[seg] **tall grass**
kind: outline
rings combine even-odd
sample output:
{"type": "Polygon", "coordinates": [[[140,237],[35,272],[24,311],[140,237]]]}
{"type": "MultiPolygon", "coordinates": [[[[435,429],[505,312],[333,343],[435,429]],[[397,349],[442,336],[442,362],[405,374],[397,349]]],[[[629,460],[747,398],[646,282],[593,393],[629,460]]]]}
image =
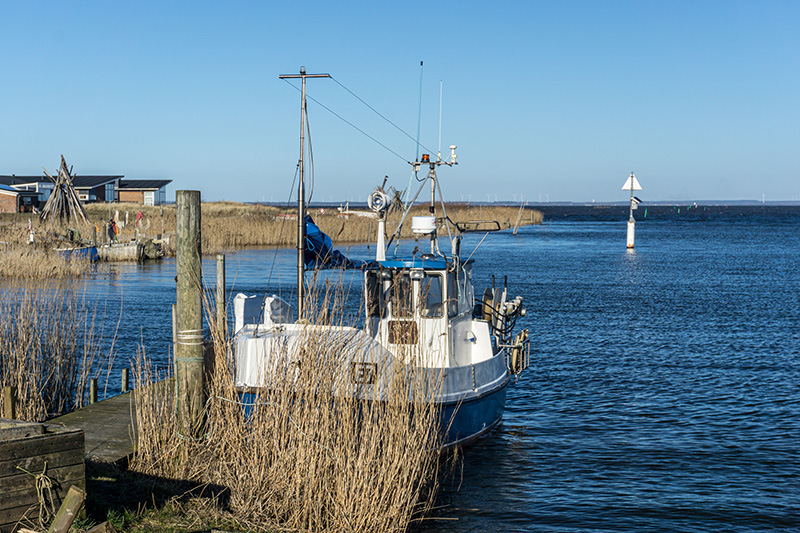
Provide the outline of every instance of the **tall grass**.
{"type": "MultiPolygon", "coordinates": [[[[403,531],[430,508],[438,485],[439,414],[430,399],[442,380],[424,381],[425,377],[398,363],[386,374],[392,377],[381,390],[351,383],[349,368],[342,368],[345,338],[338,340],[313,324],[343,324],[342,312],[315,316],[296,352],[291,353],[266,375],[270,386],[247,398],[249,415],[245,414],[242,397],[235,388],[228,358],[217,356],[213,372],[207,378],[206,432],[202,440],[192,440],[178,435],[171,394],[152,384],[162,376],[155,375],[142,357],[137,369],[140,391],[137,395],[138,448],[130,467],[147,474],[225,486],[230,490],[229,509],[241,527],[260,530],[347,531],[403,531]]],[[[329,290],[314,296],[318,301],[341,302],[343,298],[329,290]]],[[[216,354],[227,354],[227,347],[220,337],[214,337],[216,354]]]]}
{"type": "Polygon", "coordinates": [[[19,245],[0,249],[0,279],[10,279],[31,281],[36,280],[47,280],[77,277],[92,271],[92,266],[88,259],[80,258],[72,258],[68,259],[53,250],[26,245],[19,245]]]}
{"type": "MultiPolygon", "coordinates": [[[[205,254],[215,254],[245,247],[294,245],[296,237],[296,209],[232,202],[211,202],[201,204],[201,229],[202,249],[205,254]]],[[[77,227],[84,239],[91,240],[95,234],[101,243],[107,240],[106,223],[109,217],[119,217],[120,232],[118,238],[121,243],[136,238],[136,213],[141,210],[144,216],[142,233],[149,237],[174,235],[176,228],[175,206],[140,206],[133,204],[106,204],[96,203],[85,205],[90,222],[77,227]],[[124,224],[127,214],[128,224],[124,224]]],[[[447,216],[454,222],[466,222],[470,220],[493,220],[499,222],[503,229],[514,227],[519,219],[520,225],[541,223],[543,215],[540,211],[509,206],[472,206],[465,204],[454,203],[446,205],[447,216]]],[[[354,243],[375,242],[378,222],[373,219],[359,216],[339,217],[336,212],[328,209],[324,214],[313,208],[310,212],[320,228],[338,243],[354,243]]],[[[43,240],[47,232],[65,234],[67,228],[56,223],[40,224],[37,218],[26,214],[0,214],[0,231],[11,244],[23,244],[27,238],[28,219],[31,219],[39,240],[43,240]]],[[[400,213],[391,213],[388,218],[386,228],[389,233],[394,231],[400,219],[400,213]]],[[[402,230],[401,238],[412,238],[410,218],[402,230]]],[[[427,207],[417,205],[408,216],[427,214],[427,207]]],[[[166,253],[174,253],[174,242],[167,238],[164,244],[166,253]]]]}
{"type": "Polygon", "coordinates": [[[106,350],[103,336],[97,328],[98,312],[92,309],[78,296],[50,286],[32,287],[11,286],[0,289],[0,385],[16,387],[16,403],[17,419],[33,421],[42,421],[54,416],[68,412],[85,404],[90,379],[110,372],[114,357],[113,345],[106,350]]]}

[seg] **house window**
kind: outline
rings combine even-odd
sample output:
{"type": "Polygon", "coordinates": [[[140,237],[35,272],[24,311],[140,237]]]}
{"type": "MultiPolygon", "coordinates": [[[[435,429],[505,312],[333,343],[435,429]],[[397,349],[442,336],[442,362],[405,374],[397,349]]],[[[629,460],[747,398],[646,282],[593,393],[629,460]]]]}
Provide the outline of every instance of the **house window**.
{"type": "Polygon", "coordinates": [[[144,205],[148,206],[152,206],[155,205],[154,202],[154,197],[155,191],[144,191],[144,205]]]}
{"type": "Polygon", "coordinates": [[[105,202],[110,203],[115,202],[115,190],[114,183],[106,183],[105,186],[105,202]]]}

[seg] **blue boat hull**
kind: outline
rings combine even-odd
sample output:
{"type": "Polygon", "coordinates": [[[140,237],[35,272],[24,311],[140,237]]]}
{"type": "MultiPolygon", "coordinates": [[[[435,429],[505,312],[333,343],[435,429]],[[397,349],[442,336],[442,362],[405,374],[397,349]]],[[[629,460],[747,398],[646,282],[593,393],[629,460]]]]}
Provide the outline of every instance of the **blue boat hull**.
{"type": "Polygon", "coordinates": [[[98,252],[96,246],[87,246],[78,248],[58,249],[57,251],[68,260],[74,259],[83,260],[88,260],[91,262],[95,262],[99,260],[98,252]]]}
{"type": "Polygon", "coordinates": [[[443,436],[443,448],[446,449],[471,443],[489,432],[501,421],[504,409],[508,380],[504,380],[497,388],[479,397],[462,402],[442,405],[441,419],[443,436]]]}

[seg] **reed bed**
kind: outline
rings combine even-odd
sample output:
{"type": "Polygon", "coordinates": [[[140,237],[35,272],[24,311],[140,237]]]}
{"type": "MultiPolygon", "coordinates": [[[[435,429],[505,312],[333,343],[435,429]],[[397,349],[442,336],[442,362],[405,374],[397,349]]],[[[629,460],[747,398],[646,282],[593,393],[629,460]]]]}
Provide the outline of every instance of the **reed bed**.
{"type": "Polygon", "coordinates": [[[19,246],[9,246],[4,249],[0,248],[0,279],[12,279],[29,281],[79,277],[91,271],[92,266],[88,259],[75,258],[67,259],[54,251],[44,248],[25,245],[19,246]]]}
{"type": "MultiPolygon", "coordinates": [[[[210,202],[201,205],[201,229],[202,249],[205,254],[215,254],[248,247],[285,246],[294,245],[296,237],[296,208],[280,208],[266,205],[231,202],[210,202]]],[[[139,233],[150,238],[165,237],[164,247],[167,254],[174,254],[174,242],[168,237],[175,234],[176,222],[175,206],[140,206],[133,204],[109,204],[98,203],[85,205],[90,223],[76,225],[83,239],[106,242],[108,238],[106,224],[110,216],[116,219],[119,229],[118,241],[125,242],[137,238],[136,213],[142,211],[144,218],[139,233]]],[[[333,238],[334,242],[347,244],[375,242],[378,222],[372,218],[354,215],[341,216],[334,210],[311,209],[310,213],[322,230],[333,238]]],[[[446,205],[446,212],[451,221],[461,223],[473,220],[491,220],[499,222],[503,230],[516,226],[542,223],[542,213],[537,210],[508,206],[472,206],[465,204],[454,203],[446,205]]],[[[47,232],[64,234],[68,228],[57,223],[40,224],[37,217],[24,214],[0,214],[0,234],[5,235],[9,243],[20,245],[26,243],[29,219],[40,241],[47,232]]],[[[400,220],[400,212],[389,214],[386,226],[387,232],[393,233],[400,220]]],[[[409,217],[401,233],[401,238],[413,238],[409,217]]],[[[415,206],[408,216],[428,214],[427,207],[415,206]]],[[[442,217],[441,208],[437,207],[437,214],[442,217]]]]}
{"type": "MultiPolygon", "coordinates": [[[[243,400],[234,385],[228,359],[218,356],[212,373],[207,378],[206,430],[200,440],[180,436],[177,429],[171,395],[153,384],[163,377],[153,372],[144,356],[137,359],[137,389],[138,448],[130,467],[145,474],[227,488],[228,511],[240,528],[251,530],[330,531],[403,531],[430,509],[438,486],[438,413],[430,400],[441,379],[419,386],[421,377],[398,364],[382,388],[351,384],[350,371],[342,370],[341,357],[345,346],[311,327],[298,352],[271,370],[267,377],[269,386],[243,400]]],[[[312,323],[343,325],[344,313],[319,314],[312,323]]],[[[328,288],[324,294],[316,294],[317,301],[335,304],[343,301],[328,288]]],[[[216,353],[227,353],[227,345],[215,335],[216,353]]]]}
{"type": "Polygon", "coordinates": [[[80,297],[50,286],[36,287],[11,286],[0,289],[0,385],[16,387],[16,408],[18,420],[42,421],[85,405],[90,379],[110,372],[114,357],[113,341],[106,350],[103,335],[97,330],[98,311],[90,308],[80,297]]]}
{"type": "Polygon", "coordinates": [[[78,259],[67,259],[53,250],[49,247],[27,244],[29,232],[29,219],[31,227],[39,229],[38,217],[23,214],[0,214],[0,235],[3,240],[0,244],[0,279],[33,280],[43,280],[74,277],[80,276],[86,273],[92,268],[88,260],[78,259]]]}
{"type": "MultiPolygon", "coordinates": [[[[296,208],[283,209],[272,206],[231,202],[212,202],[201,204],[201,229],[202,249],[205,254],[215,254],[248,247],[285,246],[295,245],[296,236],[296,208]]],[[[310,213],[322,230],[333,238],[335,242],[347,244],[371,242],[376,240],[377,221],[372,218],[355,215],[341,216],[334,210],[311,209],[310,213]]],[[[446,206],[447,216],[454,222],[466,222],[472,220],[496,220],[504,230],[519,225],[542,223],[541,211],[510,206],[473,206],[453,203],[446,206]]],[[[129,223],[120,230],[120,241],[129,240],[134,237],[134,228],[135,212],[141,209],[145,217],[145,225],[149,224],[148,235],[173,234],[175,230],[175,206],[153,207],[130,207],[120,204],[120,218],[124,220],[124,212],[128,213],[129,223]]],[[[86,207],[91,220],[107,219],[108,213],[107,204],[92,204],[86,207]]],[[[395,212],[389,215],[386,226],[388,232],[393,232],[400,220],[402,214],[395,212]]],[[[409,216],[428,214],[427,207],[417,206],[411,210],[409,216]]],[[[412,238],[409,217],[401,233],[401,238],[412,238]]],[[[451,231],[457,231],[451,225],[451,231]]]]}

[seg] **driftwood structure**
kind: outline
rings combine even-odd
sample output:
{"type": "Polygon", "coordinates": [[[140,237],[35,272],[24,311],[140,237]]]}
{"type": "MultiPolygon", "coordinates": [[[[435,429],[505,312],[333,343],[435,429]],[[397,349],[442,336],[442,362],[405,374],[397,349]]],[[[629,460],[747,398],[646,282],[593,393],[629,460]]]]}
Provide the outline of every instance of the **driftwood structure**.
{"type": "Polygon", "coordinates": [[[54,183],[54,188],[52,193],[41,212],[40,219],[44,221],[55,218],[62,222],[88,222],[88,218],[84,208],[73,186],[73,178],[62,154],[59,170],[56,178],[52,177],[45,168],[45,172],[54,183]]]}

